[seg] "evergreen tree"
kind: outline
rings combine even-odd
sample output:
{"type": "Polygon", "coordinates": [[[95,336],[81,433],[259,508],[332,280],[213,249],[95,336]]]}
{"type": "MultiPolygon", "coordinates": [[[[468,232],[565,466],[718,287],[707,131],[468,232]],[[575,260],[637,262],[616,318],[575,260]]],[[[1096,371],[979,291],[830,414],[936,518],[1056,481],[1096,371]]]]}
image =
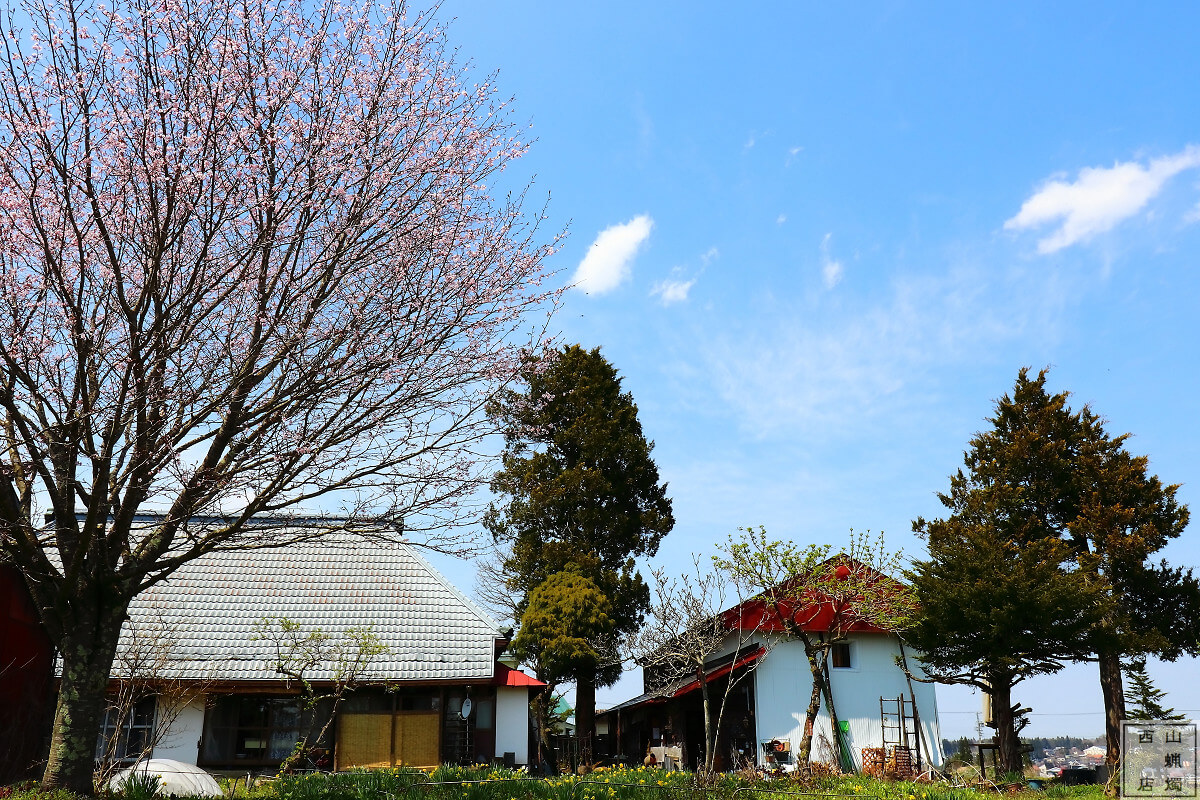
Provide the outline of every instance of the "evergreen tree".
{"type": "Polygon", "coordinates": [[[1068,548],[1056,539],[1034,537],[1029,529],[1038,523],[1026,515],[1006,487],[976,488],[959,494],[953,502],[954,514],[944,520],[918,520],[916,530],[926,536],[929,559],[916,562],[908,575],[921,610],[917,623],[902,635],[919,650],[926,674],[934,681],[974,686],[991,696],[999,766],[1002,773],[1021,770],[1019,732],[1024,725],[1023,708],[1012,700],[1013,688],[1028,677],[1060,671],[1066,660],[1087,654],[1087,645],[1082,640],[1097,618],[1102,599],[1087,576],[1077,575],[1062,568],[1068,548]]]}
{"type": "Polygon", "coordinates": [[[1176,713],[1174,709],[1162,705],[1167,694],[1154,686],[1148,674],[1146,657],[1142,655],[1130,659],[1125,672],[1128,682],[1127,697],[1133,706],[1128,711],[1128,719],[1143,720],[1184,720],[1186,716],[1176,713]]]}
{"type": "Polygon", "coordinates": [[[578,682],[581,676],[601,675],[600,682],[615,680],[612,670],[620,671],[620,663],[610,657],[615,648],[612,605],[608,598],[592,580],[582,574],[578,565],[571,563],[561,572],[555,573],[533,589],[519,621],[521,627],[511,643],[515,654],[524,662],[534,664],[539,678],[548,683],[548,689],[536,698],[532,707],[538,728],[539,763],[543,763],[545,753],[549,752],[549,739],[553,710],[548,703],[557,697],[555,689],[564,681],[578,682]]]}
{"type": "Polygon", "coordinates": [[[1086,642],[1088,657],[1098,662],[1106,715],[1106,747],[1110,769],[1115,769],[1120,757],[1120,722],[1125,716],[1121,658],[1149,652],[1170,660],[1200,647],[1200,585],[1189,570],[1148,563],[1151,556],[1180,534],[1188,521],[1188,509],[1176,501],[1177,486],[1165,485],[1148,473],[1148,458],[1130,454],[1124,447],[1128,435],[1109,436],[1102,419],[1086,406],[1075,412],[1068,406],[1069,393],[1048,394],[1045,370],[1032,377],[1022,368],[1012,393],[998,400],[991,430],[975,435],[965,459],[966,473],[959,470],[942,502],[954,512],[973,493],[1002,490],[1008,494],[1010,510],[998,509],[998,523],[1014,512],[1026,521],[1026,531],[1018,542],[1052,538],[1067,548],[1047,555],[1062,558],[1063,570],[1101,594],[1100,613],[1081,640],[1063,639],[1048,629],[1046,635],[1063,656],[1076,652],[1080,642],[1086,642]]]}
{"type": "Polygon", "coordinates": [[[661,538],[674,527],[671,504],[650,454],[653,446],[644,436],[631,395],[623,391],[616,369],[595,349],[588,351],[576,345],[527,357],[521,372],[522,388],[508,391],[489,407],[489,415],[504,427],[503,467],[490,486],[507,500],[490,508],[484,523],[495,539],[508,545],[502,569],[507,586],[520,599],[516,608],[522,616],[531,607],[534,589],[570,565],[609,598],[612,632],[593,644],[600,656],[591,667],[576,670],[576,723],[586,751],[593,733],[596,686],[614,683],[620,672],[615,652],[617,640],[637,629],[649,600],[649,588],[635,568],[635,557],[655,555],[661,538]]]}

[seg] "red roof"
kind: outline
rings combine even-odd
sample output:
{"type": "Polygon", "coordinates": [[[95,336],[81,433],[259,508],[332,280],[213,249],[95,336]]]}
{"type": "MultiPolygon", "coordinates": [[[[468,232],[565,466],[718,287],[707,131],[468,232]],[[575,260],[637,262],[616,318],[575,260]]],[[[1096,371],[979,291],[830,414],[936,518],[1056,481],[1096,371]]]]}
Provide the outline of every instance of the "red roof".
{"type": "Polygon", "coordinates": [[[788,583],[783,584],[764,595],[751,598],[721,614],[723,623],[730,629],[755,629],[765,633],[785,633],[789,622],[808,632],[828,632],[835,627],[844,632],[852,631],[878,633],[885,632],[857,613],[857,599],[837,590],[838,584],[854,573],[859,576],[858,587],[864,578],[868,583],[882,586],[884,595],[889,585],[899,587],[898,582],[859,562],[837,556],[821,565],[825,567],[838,562],[843,562],[825,578],[832,590],[810,589],[795,597],[788,583]]]}
{"type": "MultiPolygon", "coordinates": [[[[750,664],[765,654],[765,649],[761,646],[734,662],[719,667],[713,668],[705,674],[705,683],[710,682],[726,675],[734,670],[750,664]]],[[[683,685],[672,692],[672,697],[678,697],[700,688],[701,684],[699,678],[683,685]]]]}
{"type": "Polygon", "coordinates": [[[492,681],[493,685],[499,686],[540,688],[547,686],[547,684],[519,670],[511,668],[504,664],[497,662],[495,666],[495,674],[492,681]]]}

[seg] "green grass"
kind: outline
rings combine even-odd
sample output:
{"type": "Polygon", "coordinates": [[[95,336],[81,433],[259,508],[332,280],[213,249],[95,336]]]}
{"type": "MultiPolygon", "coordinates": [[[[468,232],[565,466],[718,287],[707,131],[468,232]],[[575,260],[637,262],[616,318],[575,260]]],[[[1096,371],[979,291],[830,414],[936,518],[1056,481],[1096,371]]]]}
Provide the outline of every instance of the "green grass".
{"type": "MultiPolygon", "coordinates": [[[[491,767],[442,767],[430,774],[410,769],[355,770],[334,774],[319,773],[285,776],[247,789],[243,784],[236,785],[235,800],[809,800],[813,795],[858,800],[996,800],[1001,796],[1018,800],[1103,800],[1103,787],[1048,784],[1044,791],[1023,790],[1013,794],[954,786],[939,782],[882,781],[863,775],[801,778],[761,778],[751,773],[724,774],[698,785],[694,774],[647,768],[601,768],[585,776],[568,775],[536,780],[523,771],[491,767]]],[[[81,800],[67,791],[43,792],[28,783],[0,789],[0,800],[81,800]]],[[[137,786],[111,800],[148,800],[137,786]]]]}
{"type": "MultiPolygon", "coordinates": [[[[441,767],[428,776],[409,770],[379,770],[282,778],[273,784],[275,797],[249,798],[245,800],[685,800],[801,800],[805,794],[872,800],[994,800],[999,795],[993,790],[958,787],[939,782],[882,781],[862,775],[813,777],[799,780],[788,777],[765,779],[745,773],[719,775],[699,786],[693,774],[646,768],[601,768],[585,776],[568,775],[537,780],[518,770],[479,766],[475,767],[441,767]]],[[[1071,787],[1051,785],[1044,791],[1027,790],[1004,796],[1028,800],[1102,800],[1102,787],[1071,787]]]]}

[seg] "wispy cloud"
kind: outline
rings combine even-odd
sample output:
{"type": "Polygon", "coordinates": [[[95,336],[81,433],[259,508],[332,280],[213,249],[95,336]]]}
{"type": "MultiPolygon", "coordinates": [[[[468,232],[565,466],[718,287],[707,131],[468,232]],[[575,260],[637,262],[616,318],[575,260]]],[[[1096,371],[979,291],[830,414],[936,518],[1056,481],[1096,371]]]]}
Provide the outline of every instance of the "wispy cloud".
{"type": "Polygon", "coordinates": [[[929,385],[952,380],[965,363],[975,367],[1003,343],[1027,340],[1032,333],[1040,343],[1053,342],[1069,308],[1081,295],[1074,273],[1036,271],[998,276],[981,267],[970,267],[939,276],[900,276],[878,301],[847,306],[829,303],[817,296],[775,300],[754,315],[699,336],[703,356],[695,377],[737,417],[739,425],[757,438],[834,435],[867,424],[882,414],[923,414],[929,403],[926,393],[929,385]]]}
{"type": "Polygon", "coordinates": [[[830,245],[832,233],[827,233],[823,238],[821,246],[822,262],[822,273],[824,284],[827,289],[832,289],[842,280],[844,269],[842,262],[831,257],[830,252],[830,245]]]}
{"type": "Polygon", "coordinates": [[[1200,222],[1200,203],[1199,203],[1191,209],[1184,217],[1184,222],[1190,224],[1200,222]]]}
{"type": "Polygon", "coordinates": [[[1193,145],[1176,154],[1155,159],[1145,165],[1135,162],[1119,162],[1110,167],[1088,167],[1080,170],[1074,182],[1060,176],[1051,178],[1026,200],[1017,214],[1003,224],[1006,230],[1023,230],[1039,228],[1051,223],[1058,225],[1050,234],[1038,241],[1038,251],[1043,254],[1052,253],[1110,230],[1123,221],[1137,214],[1161,191],[1166,182],[1179,173],[1200,166],[1200,147],[1193,145]]]}
{"type": "Polygon", "coordinates": [[[803,151],[803,147],[799,146],[791,146],[787,152],[787,157],[785,161],[785,167],[790,167],[798,155],[803,151]]]}
{"type": "Polygon", "coordinates": [[[766,141],[774,136],[774,131],[771,127],[764,130],[750,130],[743,145],[743,150],[749,150],[755,148],[760,141],[766,141]]]}
{"type": "Polygon", "coordinates": [[[776,219],[776,225],[780,225],[784,224],[787,220],[787,215],[781,212],[776,219]]]}
{"type": "Polygon", "coordinates": [[[574,287],[590,294],[602,294],[612,291],[629,278],[633,261],[641,247],[648,239],[654,222],[649,215],[639,215],[628,222],[608,227],[599,233],[588,252],[577,268],[572,279],[574,287]]]}
{"type": "Polygon", "coordinates": [[[691,288],[696,282],[696,278],[688,280],[670,279],[656,283],[650,292],[652,296],[658,296],[662,305],[666,306],[686,301],[691,288]]]}
{"type": "Polygon", "coordinates": [[[657,296],[661,305],[666,306],[684,302],[688,299],[690,290],[696,283],[700,274],[714,261],[719,257],[719,251],[714,245],[699,256],[700,268],[697,274],[688,277],[684,268],[678,266],[673,268],[669,278],[655,283],[650,292],[650,296],[657,296]]]}

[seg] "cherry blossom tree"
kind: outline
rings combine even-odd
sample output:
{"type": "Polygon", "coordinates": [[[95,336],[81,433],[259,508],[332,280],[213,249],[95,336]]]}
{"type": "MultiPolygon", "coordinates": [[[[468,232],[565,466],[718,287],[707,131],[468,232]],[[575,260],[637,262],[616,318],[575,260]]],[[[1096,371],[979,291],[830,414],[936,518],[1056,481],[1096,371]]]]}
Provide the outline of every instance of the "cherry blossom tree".
{"type": "Polygon", "coordinates": [[[129,600],[197,555],[220,549],[273,546],[340,527],[418,537],[473,515],[468,499],[484,474],[477,445],[490,429],[483,407],[519,367],[518,349],[535,343],[558,294],[544,285],[554,240],[539,233],[543,215],[523,210],[523,193],[499,195],[501,171],[526,149],[490,82],[474,85],[429,17],[399,9],[325,2],[241,0],[27,0],[0,18],[0,317],[0,550],[19,567],[61,657],[62,676],[45,784],[92,792],[92,759],[106,684],[129,600]],[[335,511],[343,523],[297,522],[300,508],[335,511]]]}

